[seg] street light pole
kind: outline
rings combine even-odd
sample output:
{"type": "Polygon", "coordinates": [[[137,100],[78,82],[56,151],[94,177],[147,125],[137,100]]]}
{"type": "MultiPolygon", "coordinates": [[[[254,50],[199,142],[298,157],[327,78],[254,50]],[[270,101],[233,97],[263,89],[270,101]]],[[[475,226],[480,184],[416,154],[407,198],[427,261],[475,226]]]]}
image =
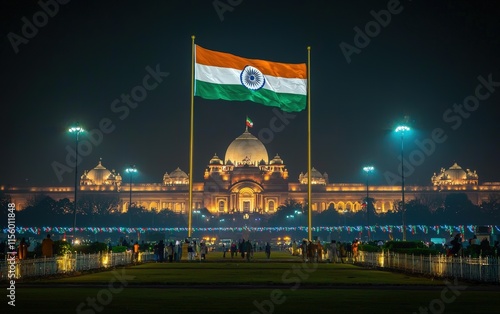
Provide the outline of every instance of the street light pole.
{"type": "MultiPolygon", "coordinates": [[[[368,229],[369,227],[370,226],[369,219],[369,212],[370,208],[369,193],[369,174],[374,171],[374,167],[372,166],[366,166],[362,169],[366,172],[366,213],[368,229]]],[[[369,228],[368,230],[368,240],[370,240],[370,229],[369,228]]]]}
{"type": "Polygon", "coordinates": [[[74,190],[74,194],[73,223],[73,239],[71,240],[75,241],[76,228],[77,208],[77,201],[78,179],[78,150],[79,134],[84,131],[84,129],[80,127],[77,122],[76,126],[69,128],[69,132],[75,134],[75,169],[74,190]]]}
{"type": "Polygon", "coordinates": [[[402,194],[402,213],[403,235],[403,241],[406,241],[406,233],[405,212],[405,186],[404,165],[404,135],[405,131],[409,131],[411,129],[407,126],[405,125],[401,125],[396,128],[396,132],[400,132],[401,134],[401,174],[402,188],[401,186],[402,194]]]}
{"type": "Polygon", "coordinates": [[[137,172],[135,165],[131,165],[131,167],[126,169],[125,171],[129,174],[129,202],[128,211],[129,223],[129,227],[131,227],[131,223],[130,210],[132,203],[132,175],[137,172]]]}

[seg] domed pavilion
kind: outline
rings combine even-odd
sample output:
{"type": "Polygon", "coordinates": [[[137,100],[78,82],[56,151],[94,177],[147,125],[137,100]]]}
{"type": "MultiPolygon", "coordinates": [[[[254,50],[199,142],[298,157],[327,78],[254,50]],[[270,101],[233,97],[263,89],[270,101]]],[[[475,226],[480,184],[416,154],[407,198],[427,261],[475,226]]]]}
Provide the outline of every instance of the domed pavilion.
{"type": "Polygon", "coordinates": [[[433,186],[440,186],[447,185],[445,186],[454,185],[478,185],[478,176],[475,170],[473,172],[469,169],[464,170],[455,162],[452,166],[447,169],[443,168],[442,167],[439,174],[434,173],[431,179],[433,186]]]}

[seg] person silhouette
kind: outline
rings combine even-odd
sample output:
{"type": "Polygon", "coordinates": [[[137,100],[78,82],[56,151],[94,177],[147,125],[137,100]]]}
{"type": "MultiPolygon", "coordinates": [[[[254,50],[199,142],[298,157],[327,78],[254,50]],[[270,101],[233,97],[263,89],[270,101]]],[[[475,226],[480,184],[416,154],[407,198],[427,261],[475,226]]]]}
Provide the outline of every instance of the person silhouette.
{"type": "Polygon", "coordinates": [[[50,234],[47,234],[46,238],[42,241],[42,256],[47,257],[53,257],[53,241],[51,238],[50,234]]]}

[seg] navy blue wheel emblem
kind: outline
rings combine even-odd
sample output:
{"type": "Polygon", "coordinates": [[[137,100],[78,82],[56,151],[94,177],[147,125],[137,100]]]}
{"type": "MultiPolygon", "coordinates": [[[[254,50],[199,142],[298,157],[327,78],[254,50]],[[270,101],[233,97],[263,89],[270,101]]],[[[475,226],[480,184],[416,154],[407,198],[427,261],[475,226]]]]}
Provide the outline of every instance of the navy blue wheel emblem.
{"type": "Polygon", "coordinates": [[[240,75],[240,80],[242,85],[251,90],[257,90],[261,88],[265,85],[265,78],[263,74],[257,68],[247,65],[242,71],[240,75]]]}

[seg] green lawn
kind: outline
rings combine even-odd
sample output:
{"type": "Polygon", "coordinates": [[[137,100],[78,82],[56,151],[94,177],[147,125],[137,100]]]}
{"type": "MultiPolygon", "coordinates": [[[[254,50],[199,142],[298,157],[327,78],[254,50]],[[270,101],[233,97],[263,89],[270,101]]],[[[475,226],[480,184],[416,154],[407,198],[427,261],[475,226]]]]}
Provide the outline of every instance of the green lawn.
{"type": "MultiPolygon", "coordinates": [[[[101,291],[104,288],[25,288],[19,287],[17,292],[16,311],[27,313],[92,313],[100,313],[86,303],[88,298],[101,299],[105,305],[96,302],[96,310],[103,308],[102,313],[208,313],[251,313],[257,310],[256,302],[269,313],[272,305],[275,313],[336,313],[340,312],[353,313],[418,313],[419,307],[429,307],[431,303],[438,308],[441,290],[426,291],[404,290],[328,289],[298,289],[294,291],[290,289],[189,289],[132,288],[128,287],[116,294],[111,294],[111,299],[105,299],[108,295],[101,291]],[[275,300],[280,304],[270,302],[272,292],[275,296],[275,300]],[[80,304],[83,304],[79,311],[75,311],[80,304]]],[[[444,305],[444,313],[498,313],[496,302],[500,296],[500,292],[463,291],[454,301],[444,305]]],[[[441,311],[431,311],[427,313],[441,313],[441,311]]]]}
{"type": "MultiPolygon", "coordinates": [[[[197,262],[183,263],[149,263],[125,268],[126,275],[135,277],[129,280],[130,285],[139,284],[164,285],[169,284],[204,284],[217,285],[240,284],[284,284],[288,283],[295,284],[298,280],[303,285],[333,285],[337,284],[350,285],[358,284],[423,285],[439,285],[443,282],[426,278],[385,271],[363,268],[349,264],[325,264],[283,263],[275,262],[271,263],[247,262],[236,263],[214,262],[201,263],[197,262]]],[[[48,280],[40,280],[35,282],[54,283],[73,283],[84,284],[108,282],[115,274],[107,271],[90,274],[82,276],[48,280]]]]}
{"type": "Polygon", "coordinates": [[[495,301],[500,299],[500,288],[497,284],[494,288],[468,283],[458,283],[467,289],[457,289],[455,293],[449,291],[443,279],[429,279],[423,277],[364,268],[349,264],[303,264],[298,257],[276,252],[270,262],[257,253],[250,263],[240,258],[233,260],[212,254],[206,262],[150,263],[64,278],[18,281],[16,285],[16,311],[44,313],[44,309],[52,313],[126,313],[130,312],[213,313],[332,313],[342,311],[353,313],[419,313],[419,307],[433,306],[435,310],[428,313],[493,313],[499,311],[495,301]],[[95,302],[94,309],[88,302],[95,302]]]}

